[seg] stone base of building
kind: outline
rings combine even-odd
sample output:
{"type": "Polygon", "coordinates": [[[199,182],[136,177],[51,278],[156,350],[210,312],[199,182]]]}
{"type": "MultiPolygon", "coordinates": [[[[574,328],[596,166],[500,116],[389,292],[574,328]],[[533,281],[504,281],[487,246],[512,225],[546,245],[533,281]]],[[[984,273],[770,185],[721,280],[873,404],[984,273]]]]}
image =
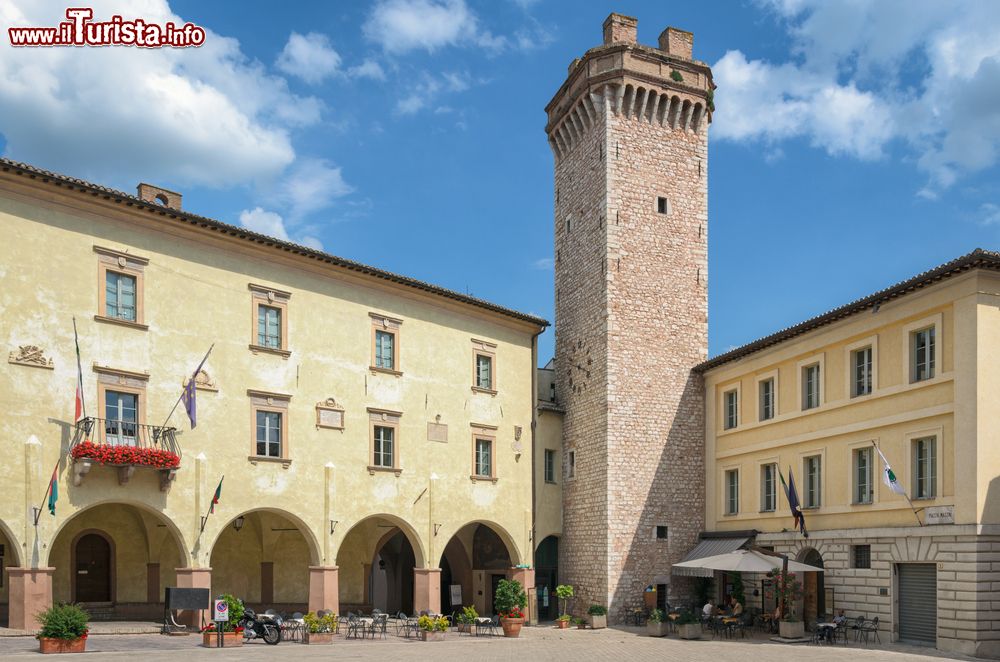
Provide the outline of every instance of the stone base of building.
{"type": "MultiPolygon", "coordinates": [[[[1000,610],[995,608],[1000,600],[1000,531],[985,530],[973,525],[935,525],[937,526],[812,531],[807,539],[796,533],[759,534],[756,545],[769,546],[792,559],[809,563],[821,559],[824,571],[821,579],[804,577],[808,595],[810,584],[815,587],[814,598],[808,597],[796,604],[797,613],[810,625],[818,612],[833,616],[843,610],[849,619],[864,615],[869,622],[877,616],[880,641],[923,644],[946,651],[991,658],[1000,658],[1000,610]],[[936,612],[930,620],[917,617],[905,606],[928,601],[920,595],[935,596],[936,612]],[[918,593],[916,588],[933,587],[932,593],[918,593]]],[[[748,608],[766,608],[767,588],[761,585],[761,576],[756,576],[747,586],[748,608]],[[762,589],[765,605],[750,597],[753,588],[762,589]]]]}

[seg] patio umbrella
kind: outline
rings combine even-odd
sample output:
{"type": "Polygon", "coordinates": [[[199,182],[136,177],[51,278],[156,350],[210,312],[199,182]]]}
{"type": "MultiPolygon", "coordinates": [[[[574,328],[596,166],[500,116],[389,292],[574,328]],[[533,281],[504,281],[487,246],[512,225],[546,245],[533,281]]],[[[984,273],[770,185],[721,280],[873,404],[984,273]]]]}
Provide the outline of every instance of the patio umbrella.
{"type": "MultiPolygon", "coordinates": [[[[735,572],[748,572],[765,573],[775,569],[781,570],[784,560],[779,556],[772,556],[751,550],[741,549],[729,553],[706,557],[684,562],[673,564],[673,567],[696,568],[735,572]]],[[[823,568],[808,565],[794,561],[787,560],[787,570],[791,572],[824,572],[823,568]]]]}

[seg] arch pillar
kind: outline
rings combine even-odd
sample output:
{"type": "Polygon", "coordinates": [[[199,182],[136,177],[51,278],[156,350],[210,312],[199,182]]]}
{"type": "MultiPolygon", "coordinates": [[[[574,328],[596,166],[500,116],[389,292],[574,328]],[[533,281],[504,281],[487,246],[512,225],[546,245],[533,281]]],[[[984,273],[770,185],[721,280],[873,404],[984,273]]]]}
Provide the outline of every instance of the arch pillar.
{"type": "MultiPolygon", "coordinates": [[[[207,589],[211,592],[212,568],[175,568],[178,588],[202,588],[207,589]]],[[[179,613],[180,622],[191,627],[200,628],[202,623],[211,621],[210,606],[207,604],[204,610],[183,611],[179,613]]]]}
{"type": "Polygon", "coordinates": [[[418,613],[424,610],[437,614],[441,613],[440,594],[440,578],[441,572],[440,568],[414,568],[414,611],[418,613]]]}
{"type": "Polygon", "coordinates": [[[510,569],[508,574],[510,578],[520,583],[526,592],[527,600],[527,605],[525,611],[525,622],[531,625],[536,625],[538,621],[537,606],[537,599],[535,581],[535,570],[532,568],[515,568],[510,569]]]}
{"type": "Polygon", "coordinates": [[[309,566],[309,588],[308,607],[310,612],[316,612],[322,609],[329,610],[339,615],[339,568],[335,566],[309,566]]]}
{"type": "Polygon", "coordinates": [[[38,613],[52,606],[52,579],[55,568],[49,567],[35,568],[7,567],[9,583],[8,625],[11,629],[22,630],[35,630],[41,626],[36,617],[38,613]]]}

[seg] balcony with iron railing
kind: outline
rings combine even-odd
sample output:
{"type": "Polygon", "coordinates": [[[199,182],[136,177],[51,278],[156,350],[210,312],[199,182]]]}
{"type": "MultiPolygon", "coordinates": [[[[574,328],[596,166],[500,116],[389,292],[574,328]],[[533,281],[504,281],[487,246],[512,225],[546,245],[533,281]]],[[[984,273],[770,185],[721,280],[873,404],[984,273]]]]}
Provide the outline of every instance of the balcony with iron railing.
{"type": "Polygon", "coordinates": [[[74,465],[73,479],[75,485],[81,485],[84,477],[95,464],[117,468],[119,484],[127,484],[138,467],[152,469],[160,473],[160,489],[166,492],[174,479],[181,460],[181,451],[176,439],[176,428],[141,424],[131,421],[85,417],[77,423],[70,449],[74,465]]]}

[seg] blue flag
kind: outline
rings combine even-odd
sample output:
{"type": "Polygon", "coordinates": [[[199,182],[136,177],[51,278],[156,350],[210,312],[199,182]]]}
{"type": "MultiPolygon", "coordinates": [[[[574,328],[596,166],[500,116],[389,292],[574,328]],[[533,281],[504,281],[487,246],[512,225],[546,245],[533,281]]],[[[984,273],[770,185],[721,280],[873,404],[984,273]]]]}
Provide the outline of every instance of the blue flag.
{"type": "Polygon", "coordinates": [[[193,430],[196,426],[197,413],[196,406],[196,378],[191,378],[185,386],[182,399],[193,430]]]}
{"type": "Polygon", "coordinates": [[[786,485],[785,480],[779,469],[779,478],[788,501],[793,519],[793,525],[798,528],[804,537],[808,537],[805,523],[804,514],[802,513],[799,501],[795,487],[794,480],[791,468],[789,468],[789,479],[786,485]]]}

